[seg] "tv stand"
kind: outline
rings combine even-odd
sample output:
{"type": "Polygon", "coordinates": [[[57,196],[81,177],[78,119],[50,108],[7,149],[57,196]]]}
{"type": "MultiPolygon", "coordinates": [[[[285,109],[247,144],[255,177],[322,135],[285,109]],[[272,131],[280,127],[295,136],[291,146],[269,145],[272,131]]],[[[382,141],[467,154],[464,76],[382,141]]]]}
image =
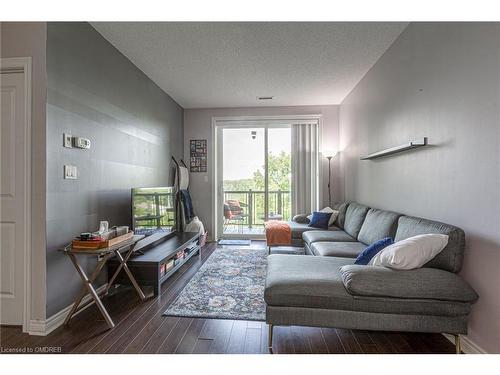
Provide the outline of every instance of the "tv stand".
{"type": "MultiPolygon", "coordinates": [[[[139,246],[127,263],[128,266],[140,286],[153,286],[155,296],[159,296],[161,289],[161,284],[174,274],[179,268],[196,254],[201,257],[200,234],[193,232],[182,232],[165,235],[153,235],[144,239],[144,245],[138,244],[139,246]]],[[[119,264],[118,259],[111,259],[108,263],[108,274],[113,274],[119,264]]],[[[117,278],[118,282],[124,284],[130,283],[122,271],[117,278]]]]}

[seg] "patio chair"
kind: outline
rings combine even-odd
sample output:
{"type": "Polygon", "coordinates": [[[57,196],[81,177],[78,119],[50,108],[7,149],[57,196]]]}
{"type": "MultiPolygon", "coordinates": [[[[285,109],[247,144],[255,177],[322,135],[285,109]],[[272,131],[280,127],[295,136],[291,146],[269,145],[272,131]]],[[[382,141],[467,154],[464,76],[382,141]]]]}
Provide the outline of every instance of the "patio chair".
{"type": "Polygon", "coordinates": [[[233,224],[238,225],[239,229],[243,234],[243,224],[248,216],[244,211],[243,206],[245,204],[237,200],[227,200],[224,204],[224,231],[226,230],[228,225],[233,224]]]}

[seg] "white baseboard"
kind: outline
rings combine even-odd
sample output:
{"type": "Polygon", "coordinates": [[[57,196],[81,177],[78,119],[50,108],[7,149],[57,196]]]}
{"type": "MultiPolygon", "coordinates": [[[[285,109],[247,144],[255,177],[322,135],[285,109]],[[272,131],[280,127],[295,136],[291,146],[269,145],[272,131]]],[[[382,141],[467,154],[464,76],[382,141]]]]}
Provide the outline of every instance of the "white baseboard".
{"type": "MultiPolygon", "coordinates": [[[[482,348],[465,335],[461,335],[461,348],[464,353],[469,354],[487,354],[487,352],[482,348]]],[[[455,339],[453,335],[443,333],[443,337],[444,335],[448,340],[454,344],[455,344],[455,339]]]]}
{"type": "MultiPolygon", "coordinates": [[[[73,303],[45,320],[34,320],[30,321],[29,329],[28,334],[33,335],[44,336],[49,334],[63,324],[73,305],[73,303]]],[[[92,298],[88,293],[82,300],[81,304],[84,304],[91,300],[92,298]]],[[[97,293],[101,293],[105,289],[107,284],[105,284],[100,287],[96,289],[97,293]]],[[[93,300],[92,303],[90,303],[81,310],[76,313],[75,315],[79,314],[82,311],[93,304],[94,304],[93,300]]]]}
{"type": "Polygon", "coordinates": [[[36,320],[34,319],[29,321],[29,324],[27,332],[31,335],[44,336],[46,335],[45,331],[46,327],[46,321],[44,320],[36,320]]]}

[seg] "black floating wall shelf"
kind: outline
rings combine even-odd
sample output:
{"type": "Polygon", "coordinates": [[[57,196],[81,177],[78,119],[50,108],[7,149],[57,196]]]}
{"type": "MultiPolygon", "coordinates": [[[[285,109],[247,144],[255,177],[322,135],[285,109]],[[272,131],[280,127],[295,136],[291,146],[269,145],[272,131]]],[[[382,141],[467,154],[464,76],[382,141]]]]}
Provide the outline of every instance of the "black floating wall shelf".
{"type": "Polygon", "coordinates": [[[383,150],[370,154],[360,158],[360,160],[370,160],[379,158],[413,149],[423,147],[428,145],[428,137],[423,138],[418,140],[412,141],[408,143],[383,150]]]}

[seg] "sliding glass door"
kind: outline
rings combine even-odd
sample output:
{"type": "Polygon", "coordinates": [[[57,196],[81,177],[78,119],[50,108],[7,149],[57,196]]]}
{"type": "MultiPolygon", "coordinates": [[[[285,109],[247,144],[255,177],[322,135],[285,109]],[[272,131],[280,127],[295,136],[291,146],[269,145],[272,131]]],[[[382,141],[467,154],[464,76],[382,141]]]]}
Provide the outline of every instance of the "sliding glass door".
{"type": "Polygon", "coordinates": [[[291,214],[291,129],[289,124],[230,124],[217,127],[216,155],[217,159],[216,183],[217,199],[217,233],[219,238],[264,238],[264,222],[268,220],[290,220],[291,214]]]}
{"type": "Polygon", "coordinates": [[[268,220],[285,220],[287,221],[291,219],[291,129],[289,125],[288,127],[269,127],[267,141],[268,146],[267,151],[267,187],[268,207],[267,212],[268,216],[268,220]]]}
{"type": "Polygon", "coordinates": [[[222,179],[222,188],[223,222],[222,231],[218,231],[224,235],[246,235],[263,233],[261,224],[265,216],[264,182],[265,164],[265,128],[222,128],[222,163],[221,167],[222,179]]]}

